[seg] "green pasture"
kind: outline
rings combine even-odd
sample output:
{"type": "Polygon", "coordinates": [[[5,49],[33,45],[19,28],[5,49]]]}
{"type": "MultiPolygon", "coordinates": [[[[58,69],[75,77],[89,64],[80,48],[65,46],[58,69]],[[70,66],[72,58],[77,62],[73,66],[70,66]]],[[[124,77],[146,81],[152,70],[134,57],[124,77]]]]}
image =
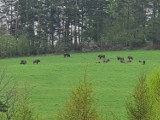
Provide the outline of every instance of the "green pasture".
{"type": "Polygon", "coordinates": [[[71,53],[71,58],[64,58],[63,55],[54,55],[36,56],[26,57],[10,58],[0,59],[0,68],[6,68],[6,72],[7,78],[12,78],[11,80],[18,83],[18,87],[19,86],[23,87],[25,82],[29,85],[31,89],[31,96],[32,104],[36,113],[44,120],[55,120],[56,114],[64,105],[68,100],[70,96],[72,89],[78,85],[78,82],[83,79],[84,74],[87,70],[88,79],[92,82],[98,110],[99,114],[105,116],[113,112],[120,118],[123,120],[125,120],[126,116],[125,106],[125,102],[130,96],[133,91],[138,79],[138,75],[142,72],[149,74],[155,68],[160,67],[160,51],[150,51],[138,50],[136,51],[109,51],[105,52],[83,53],[71,53]],[[116,56],[124,56],[125,58],[129,55],[134,57],[133,62],[128,64],[123,64],[116,60],[116,56]],[[94,63],[99,59],[97,54],[105,54],[108,59],[109,57],[111,61],[108,63],[102,63],[102,59],[100,64],[94,63]],[[27,60],[27,65],[22,65],[18,63],[23,59],[27,60]],[[37,58],[42,61],[38,64],[33,64],[32,61],[37,58]],[[146,64],[144,66],[138,62],[140,60],[146,60],[146,64]]]}

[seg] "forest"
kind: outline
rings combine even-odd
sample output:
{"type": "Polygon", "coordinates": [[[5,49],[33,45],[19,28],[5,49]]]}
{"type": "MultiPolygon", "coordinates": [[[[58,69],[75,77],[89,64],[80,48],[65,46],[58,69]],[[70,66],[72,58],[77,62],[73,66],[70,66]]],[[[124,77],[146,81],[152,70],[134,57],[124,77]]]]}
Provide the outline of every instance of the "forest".
{"type": "Polygon", "coordinates": [[[149,49],[160,49],[160,0],[1,0],[0,3],[0,57],[25,56],[54,53],[61,53],[65,51],[77,51],[84,52],[108,50],[142,49],[140,48],[149,49]]]}

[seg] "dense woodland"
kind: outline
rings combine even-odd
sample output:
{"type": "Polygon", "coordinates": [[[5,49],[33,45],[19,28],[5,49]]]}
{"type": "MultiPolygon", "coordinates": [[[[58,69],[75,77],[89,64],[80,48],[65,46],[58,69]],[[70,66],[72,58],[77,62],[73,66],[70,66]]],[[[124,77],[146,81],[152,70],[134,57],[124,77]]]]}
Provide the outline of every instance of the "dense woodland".
{"type": "Polygon", "coordinates": [[[132,49],[142,48],[151,49],[156,49],[160,48],[160,0],[0,0],[0,57],[32,55],[52,53],[60,53],[66,50],[71,51],[79,51],[86,52],[96,50],[109,50],[132,49]]]}

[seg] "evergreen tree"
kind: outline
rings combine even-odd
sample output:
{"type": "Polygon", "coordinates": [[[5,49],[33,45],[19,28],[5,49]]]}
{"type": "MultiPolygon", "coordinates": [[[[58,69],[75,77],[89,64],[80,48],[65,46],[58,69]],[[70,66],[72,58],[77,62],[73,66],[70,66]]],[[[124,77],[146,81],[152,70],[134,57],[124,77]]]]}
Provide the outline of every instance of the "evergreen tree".
{"type": "Polygon", "coordinates": [[[91,84],[87,79],[85,74],[84,79],[72,92],[71,97],[69,101],[65,106],[63,111],[58,113],[57,120],[88,120],[97,120],[98,118],[96,109],[95,104],[95,100],[93,96],[93,89],[91,84]]]}

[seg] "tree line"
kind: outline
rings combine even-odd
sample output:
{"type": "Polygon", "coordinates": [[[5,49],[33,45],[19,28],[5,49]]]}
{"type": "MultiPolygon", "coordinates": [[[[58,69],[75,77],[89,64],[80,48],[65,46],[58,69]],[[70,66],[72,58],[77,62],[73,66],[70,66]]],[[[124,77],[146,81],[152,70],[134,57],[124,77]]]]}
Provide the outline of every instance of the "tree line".
{"type": "Polygon", "coordinates": [[[0,3],[0,36],[1,34],[0,43],[0,56],[14,56],[42,54],[51,53],[62,52],[65,50],[84,51],[116,49],[131,48],[138,48],[146,46],[153,48],[159,48],[160,39],[160,29],[159,31],[160,23],[160,0],[60,0],[62,1],[56,0],[2,0],[0,3]]]}

